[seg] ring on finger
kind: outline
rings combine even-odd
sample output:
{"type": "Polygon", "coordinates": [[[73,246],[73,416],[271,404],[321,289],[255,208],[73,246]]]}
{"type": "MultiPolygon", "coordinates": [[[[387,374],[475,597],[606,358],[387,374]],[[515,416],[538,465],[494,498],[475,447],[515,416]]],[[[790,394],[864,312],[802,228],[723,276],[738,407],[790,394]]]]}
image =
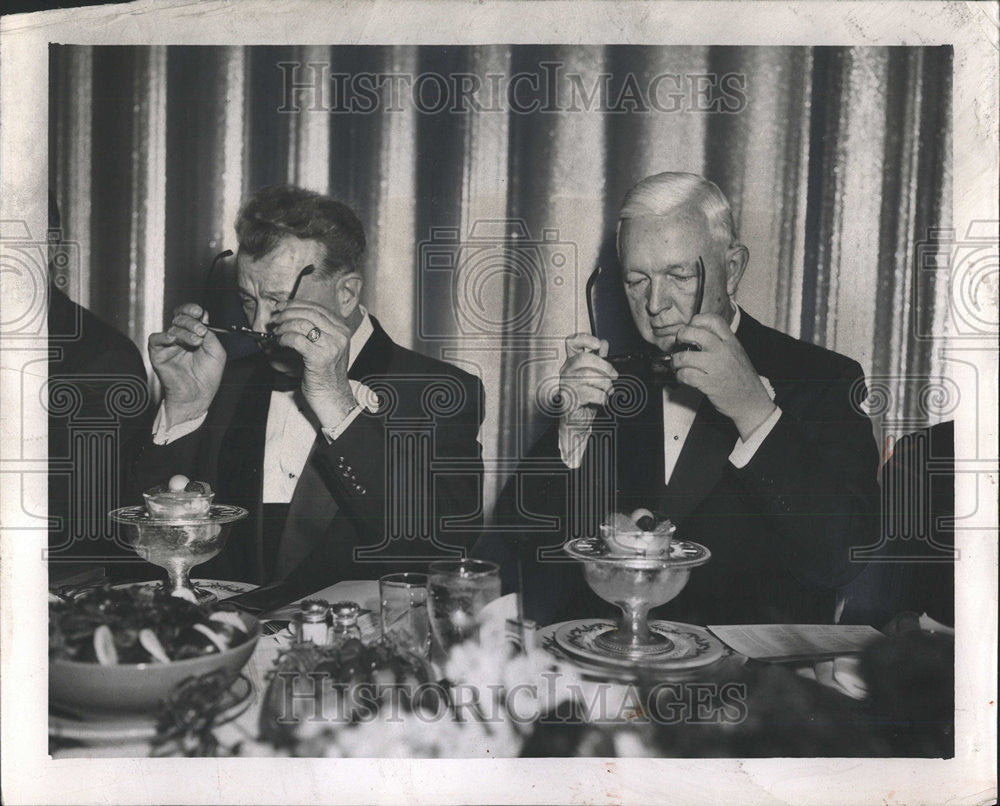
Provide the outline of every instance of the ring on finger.
{"type": "Polygon", "coordinates": [[[319,328],[314,326],[306,333],[306,337],[309,341],[314,343],[317,342],[322,334],[319,328]]]}

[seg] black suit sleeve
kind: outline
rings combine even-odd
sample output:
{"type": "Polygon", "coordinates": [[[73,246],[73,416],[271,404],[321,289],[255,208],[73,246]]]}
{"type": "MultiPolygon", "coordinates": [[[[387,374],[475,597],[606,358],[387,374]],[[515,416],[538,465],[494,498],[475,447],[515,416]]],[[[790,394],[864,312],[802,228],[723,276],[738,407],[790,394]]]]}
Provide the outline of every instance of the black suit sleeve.
{"type": "Polygon", "coordinates": [[[877,543],[880,504],[877,477],[878,455],[869,419],[851,401],[863,402],[866,396],[861,367],[852,360],[834,377],[826,381],[810,381],[808,395],[782,406],[782,416],[748,463],[734,472],[749,494],[758,501],[761,510],[771,515],[775,529],[774,538],[793,573],[809,584],[827,588],[843,586],[864,567],[850,558],[850,549],[877,543]]]}
{"type": "MultiPolygon", "coordinates": [[[[131,341],[116,333],[119,338],[110,342],[107,349],[95,351],[94,357],[81,372],[84,376],[89,375],[96,377],[104,374],[109,378],[127,376],[133,378],[143,389],[143,401],[141,409],[133,415],[120,415],[115,418],[119,424],[120,499],[115,506],[127,506],[135,503],[142,489],[135,486],[128,471],[128,459],[132,446],[142,440],[144,434],[148,433],[153,419],[153,411],[150,405],[145,370],[140,353],[131,341]]],[[[80,384],[83,390],[85,404],[80,413],[81,419],[106,417],[105,411],[113,382],[92,381],[82,380],[80,384]]]]}
{"type": "Polygon", "coordinates": [[[408,556],[440,555],[449,548],[468,549],[482,524],[482,449],[477,437],[483,414],[483,388],[480,380],[468,376],[457,404],[431,416],[411,416],[413,412],[361,413],[336,440],[316,452],[321,472],[340,508],[350,517],[368,546],[385,546],[387,559],[401,549],[408,556]]]}

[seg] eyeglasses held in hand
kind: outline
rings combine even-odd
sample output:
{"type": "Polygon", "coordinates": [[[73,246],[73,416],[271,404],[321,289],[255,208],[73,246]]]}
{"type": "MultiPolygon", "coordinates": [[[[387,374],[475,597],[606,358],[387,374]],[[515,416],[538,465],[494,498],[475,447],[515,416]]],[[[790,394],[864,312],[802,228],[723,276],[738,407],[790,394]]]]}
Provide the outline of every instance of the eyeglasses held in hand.
{"type": "MultiPolygon", "coordinates": [[[[261,342],[273,341],[278,337],[272,332],[266,332],[256,331],[247,326],[234,324],[224,327],[206,326],[208,330],[217,333],[236,333],[251,337],[261,342]]],[[[294,300],[302,279],[315,271],[315,264],[309,264],[299,272],[286,301],[294,300]]],[[[222,260],[233,255],[232,250],[225,250],[216,256],[213,260],[206,279],[206,289],[211,288],[210,284],[218,264],[222,260]]]]}
{"type": "MultiPolygon", "coordinates": [[[[681,342],[675,342],[674,348],[668,353],[661,352],[656,346],[645,342],[639,351],[621,355],[610,356],[606,359],[622,375],[630,375],[650,380],[655,384],[673,386],[677,384],[676,374],[671,362],[674,353],[700,349],[697,345],[681,342]]],[[[692,315],[687,324],[700,312],[703,302],[705,279],[705,269],[702,257],[698,256],[696,264],[697,287],[692,315]]],[[[588,311],[592,334],[599,338],[593,303],[592,289],[599,273],[595,272],[588,280],[586,291],[588,311]]]]}
{"type": "MultiPolygon", "coordinates": [[[[636,352],[608,357],[607,359],[621,374],[644,375],[652,375],[654,380],[669,382],[675,381],[673,370],[670,362],[673,353],[699,349],[695,344],[677,342],[670,353],[663,353],[652,344],[645,344],[643,348],[636,352]]],[[[705,269],[703,259],[699,256],[696,262],[697,287],[692,315],[687,324],[700,312],[703,302],[705,279],[705,269]]],[[[594,336],[600,338],[598,331],[594,308],[593,289],[598,277],[599,272],[594,272],[588,280],[586,288],[586,296],[591,332],[594,336]]]]}

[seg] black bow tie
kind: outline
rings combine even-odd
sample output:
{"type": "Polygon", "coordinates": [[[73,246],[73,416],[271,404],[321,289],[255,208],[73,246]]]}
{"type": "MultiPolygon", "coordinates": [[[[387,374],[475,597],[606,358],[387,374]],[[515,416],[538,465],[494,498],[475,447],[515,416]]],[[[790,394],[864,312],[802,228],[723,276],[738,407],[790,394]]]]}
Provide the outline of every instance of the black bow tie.
{"type": "Polygon", "coordinates": [[[301,378],[291,376],[284,373],[276,371],[272,373],[272,390],[280,392],[284,392],[297,390],[300,386],[301,382],[301,378]]]}

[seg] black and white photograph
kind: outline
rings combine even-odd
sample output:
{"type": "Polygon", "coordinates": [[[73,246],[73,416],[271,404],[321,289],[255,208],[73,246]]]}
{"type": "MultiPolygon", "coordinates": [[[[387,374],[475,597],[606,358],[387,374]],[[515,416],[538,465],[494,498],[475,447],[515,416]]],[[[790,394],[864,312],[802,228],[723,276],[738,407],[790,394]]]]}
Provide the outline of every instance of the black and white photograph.
{"type": "Polygon", "coordinates": [[[0,66],[2,217],[2,587],[4,796],[11,803],[689,803],[986,803],[996,801],[998,170],[997,3],[224,3],[131,4],[4,16],[0,66]]]}

